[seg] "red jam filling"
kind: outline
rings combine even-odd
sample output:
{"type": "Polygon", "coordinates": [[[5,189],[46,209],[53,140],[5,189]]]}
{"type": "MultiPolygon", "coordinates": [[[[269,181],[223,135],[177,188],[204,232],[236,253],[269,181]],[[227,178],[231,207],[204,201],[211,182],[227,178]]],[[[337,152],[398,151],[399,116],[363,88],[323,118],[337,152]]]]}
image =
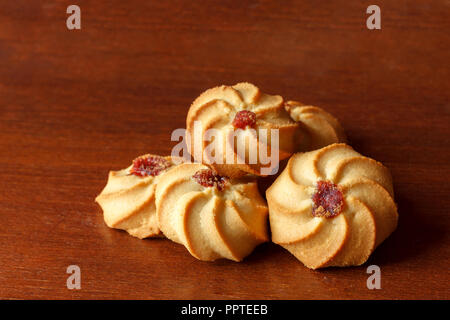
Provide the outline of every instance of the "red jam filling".
{"type": "Polygon", "coordinates": [[[208,169],[203,169],[198,171],[193,175],[193,179],[199,184],[205,187],[212,187],[216,186],[219,191],[222,191],[225,186],[227,179],[228,178],[215,174],[212,170],[208,169]]]}
{"type": "Polygon", "coordinates": [[[247,126],[252,127],[255,125],[256,121],[256,114],[250,111],[246,110],[242,110],[242,111],[237,112],[233,121],[232,124],[235,128],[245,129],[247,126]]]}
{"type": "Polygon", "coordinates": [[[344,201],[342,192],[337,185],[327,181],[318,181],[316,191],[312,196],[313,206],[313,210],[312,214],[316,217],[322,217],[331,218],[336,216],[340,214],[342,210],[344,201]]]}
{"type": "Polygon", "coordinates": [[[133,165],[131,169],[130,174],[134,174],[134,175],[142,177],[153,176],[158,176],[162,172],[171,166],[170,162],[162,157],[158,156],[149,156],[145,157],[140,157],[133,160],[133,165]]]}

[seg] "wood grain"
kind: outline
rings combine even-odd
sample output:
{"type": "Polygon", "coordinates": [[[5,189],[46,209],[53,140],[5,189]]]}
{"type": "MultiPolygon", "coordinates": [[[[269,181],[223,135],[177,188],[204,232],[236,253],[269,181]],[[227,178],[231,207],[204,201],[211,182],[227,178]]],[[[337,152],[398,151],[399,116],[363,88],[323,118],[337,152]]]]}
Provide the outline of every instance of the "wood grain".
{"type": "Polygon", "coordinates": [[[382,30],[368,31],[365,26],[367,1],[345,1],[76,1],[82,11],[82,30],[68,31],[65,24],[67,1],[5,1],[0,5],[0,298],[52,298],[219,299],[223,298],[268,299],[449,299],[450,156],[449,55],[450,5],[448,1],[376,1],[382,11],[382,30]],[[252,81],[266,92],[324,107],[340,119],[355,149],[386,164],[392,171],[400,217],[399,228],[362,267],[310,271],[286,251],[273,244],[262,245],[242,263],[223,261],[208,263],[197,261],[181,246],[166,240],[138,240],[104,225],[100,209],[93,201],[105,184],[108,170],[125,168],[135,156],[149,152],[167,154],[171,149],[170,135],[173,129],[182,128],[190,102],[204,89],[220,84],[233,84],[240,81],[252,81]],[[82,290],[66,289],[66,267],[72,264],[80,265],[82,274],[82,290]],[[382,271],[382,290],[368,290],[366,269],[369,264],[378,264],[382,271]]]}

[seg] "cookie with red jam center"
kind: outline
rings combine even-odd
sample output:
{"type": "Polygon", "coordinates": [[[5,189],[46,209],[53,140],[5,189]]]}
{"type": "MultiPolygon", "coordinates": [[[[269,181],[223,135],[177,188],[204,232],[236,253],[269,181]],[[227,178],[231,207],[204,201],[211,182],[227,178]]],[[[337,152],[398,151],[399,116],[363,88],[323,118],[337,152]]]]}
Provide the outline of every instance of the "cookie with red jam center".
{"type": "Polygon", "coordinates": [[[168,156],[165,157],[157,155],[147,154],[134,159],[130,167],[117,171],[111,171],[106,185],[102,192],[97,196],[96,201],[102,208],[105,222],[109,227],[127,231],[131,235],[140,238],[155,237],[162,236],[157,221],[155,201],[155,190],[160,177],[177,165],[182,162],[182,158],[175,158],[168,156]]]}
{"type": "Polygon", "coordinates": [[[378,245],[396,229],[398,218],[397,208],[394,199],[392,179],[388,169],[379,162],[363,156],[345,144],[333,144],[326,147],[309,152],[295,154],[290,159],[285,169],[266,192],[269,209],[269,216],[273,242],[285,248],[309,268],[314,269],[332,266],[351,266],[364,264],[378,245]]]}
{"type": "Polygon", "coordinates": [[[156,203],[158,220],[161,230],[167,238],[177,243],[184,245],[191,255],[200,260],[211,261],[224,258],[236,261],[240,261],[250,254],[257,245],[268,240],[267,215],[267,208],[266,203],[259,192],[255,178],[247,177],[239,179],[224,177],[205,165],[197,163],[186,163],[178,166],[161,177],[156,190],[156,203]]]}

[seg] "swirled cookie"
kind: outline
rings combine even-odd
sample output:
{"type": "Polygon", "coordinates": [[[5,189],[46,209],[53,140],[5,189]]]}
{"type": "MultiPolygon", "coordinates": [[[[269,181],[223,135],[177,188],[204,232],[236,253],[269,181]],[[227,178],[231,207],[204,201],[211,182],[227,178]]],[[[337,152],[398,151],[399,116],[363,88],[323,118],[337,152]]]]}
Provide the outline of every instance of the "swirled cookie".
{"type": "Polygon", "coordinates": [[[178,243],[183,244],[194,257],[201,260],[208,261],[224,258],[236,261],[240,261],[254,250],[257,245],[268,240],[267,219],[267,205],[259,193],[255,180],[247,177],[236,179],[230,179],[216,174],[207,166],[196,163],[186,163],[180,165],[163,175],[159,181],[156,191],[156,203],[159,226],[166,237],[178,243]]]}
{"type": "Polygon", "coordinates": [[[343,129],[338,120],[332,115],[321,108],[300,103],[296,101],[286,101],[285,107],[292,119],[296,121],[299,125],[297,140],[299,144],[298,151],[309,151],[321,148],[331,144],[346,141],[346,137],[343,129]]]}
{"type": "Polygon", "coordinates": [[[330,266],[342,266],[361,265],[366,261],[375,248],[393,232],[397,225],[398,216],[396,205],[393,198],[393,188],[391,176],[387,168],[375,160],[362,156],[346,144],[333,144],[321,149],[310,152],[296,154],[292,156],[283,172],[266,192],[269,208],[270,225],[272,233],[272,241],[284,247],[309,268],[314,269],[330,266]]]}
{"type": "Polygon", "coordinates": [[[233,86],[220,86],[205,91],[193,102],[187,115],[186,126],[190,137],[187,141],[191,153],[196,161],[210,165],[219,174],[231,177],[237,177],[249,173],[257,175],[268,175],[278,165],[278,161],[287,158],[294,152],[298,150],[298,142],[295,140],[299,124],[292,120],[286,110],[281,96],[264,94],[255,85],[248,83],[239,83],[233,86]],[[270,163],[259,154],[277,154],[276,163],[270,163]],[[210,156],[206,153],[214,141],[215,147],[214,156],[210,156]],[[214,128],[217,132],[213,138],[208,133],[212,133],[214,128]],[[267,168],[266,172],[260,168],[267,168]],[[251,155],[251,151],[256,153],[251,155]]]}
{"type": "Polygon", "coordinates": [[[163,157],[156,155],[147,154],[136,158],[128,168],[118,171],[110,171],[107,184],[103,190],[96,198],[96,202],[102,207],[104,214],[104,220],[108,227],[126,230],[131,235],[142,239],[148,237],[161,235],[157,222],[155,202],[155,192],[156,184],[161,176],[168,171],[178,163],[182,162],[182,158],[163,157]]]}

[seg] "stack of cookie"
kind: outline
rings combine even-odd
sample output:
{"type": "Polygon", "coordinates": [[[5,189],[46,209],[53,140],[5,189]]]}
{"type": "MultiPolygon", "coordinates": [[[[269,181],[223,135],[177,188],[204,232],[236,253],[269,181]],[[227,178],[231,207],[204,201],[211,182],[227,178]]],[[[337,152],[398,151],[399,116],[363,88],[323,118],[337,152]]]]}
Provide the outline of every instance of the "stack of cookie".
{"type": "Polygon", "coordinates": [[[293,101],[285,101],[281,96],[264,94],[255,86],[249,83],[240,83],[233,86],[220,86],[205,91],[192,103],[187,116],[186,127],[187,147],[193,162],[184,157],[151,155],[140,156],[126,169],[110,172],[106,187],[96,199],[102,208],[106,224],[112,228],[123,229],[137,238],[165,237],[184,246],[195,258],[206,261],[223,258],[241,262],[259,244],[271,240],[285,248],[309,268],[315,269],[330,266],[350,266],[363,264],[378,245],[395,230],[398,218],[390,172],[381,163],[361,155],[347,145],[344,132],[337,119],[323,109],[293,101]],[[259,192],[257,182],[278,171],[280,162],[285,158],[287,165],[266,192],[266,201],[259,192]]]}

